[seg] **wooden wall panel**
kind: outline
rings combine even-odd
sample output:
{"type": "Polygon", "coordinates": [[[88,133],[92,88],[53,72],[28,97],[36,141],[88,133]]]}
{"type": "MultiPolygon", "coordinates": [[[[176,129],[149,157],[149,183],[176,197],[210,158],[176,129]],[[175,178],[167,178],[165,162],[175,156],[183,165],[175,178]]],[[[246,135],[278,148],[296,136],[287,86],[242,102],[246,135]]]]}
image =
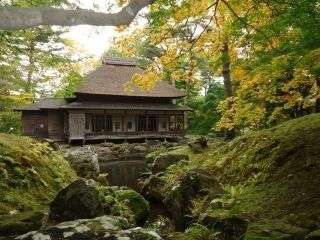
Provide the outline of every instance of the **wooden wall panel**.
{"type": "Polygon", "coordinates": [[[49,110],[48,113],[48,132],[49,138],[57,141],[61,141],[64,140],[64,115],[62,111],[56,110],[49,110]]]}
{"type": "Polygon", "coordinates": [[[85,133],[85,114],[82,112],[69,112],[69,140],[74,140],[78,139],[79,140],[84,139],[85,133]]]}

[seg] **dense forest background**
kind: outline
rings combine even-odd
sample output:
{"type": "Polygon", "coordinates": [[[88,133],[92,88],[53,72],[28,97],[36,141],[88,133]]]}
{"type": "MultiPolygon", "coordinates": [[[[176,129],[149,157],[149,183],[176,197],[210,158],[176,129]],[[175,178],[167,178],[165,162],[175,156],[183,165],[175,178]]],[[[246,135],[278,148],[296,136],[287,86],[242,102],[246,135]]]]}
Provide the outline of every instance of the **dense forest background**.
{"type": "MultiPolygon", "coordinates": [[[[220,136],[224,134],[229,138],[246,131],[271,127],[287,120],[320,111],[320,5],[318,0],[269,0],[231,1],[221,0],[187,0],[181,1],[159,0],[153,4],[128,27],[120,25],[110,48],[103,56],[135,57],[139,65],[146,70],[145,75],[135,75],[133,82],[145,89],[151,88],[156,81],[167,81],[184,91],[187,97],[178,103],[190,106],[195,110],[188,115],[189,133],[201,134],[214,133],[220,136]]],[[[33,101],[36,97],[71,97],[75,88],[83,79],[83,75],[96,66],[96,62],[73,42],[60,36],[69,29],[58,27],[41,26],[19,31],[0,31],[0,132],[8,132],[12,126],[17,133],[20,128],[20,114],[13,111],[14,107],[33,101]]],[[[62,7],[76,9],[78,4],[64,0],[36,1],[26,0],[0,1],[0,6],[20,6],[24,7],[39,6],[62,7]]],[[[119,1],[118,5],[110,5],[111,10],[125,4],[129,1],[119,1]]]]}

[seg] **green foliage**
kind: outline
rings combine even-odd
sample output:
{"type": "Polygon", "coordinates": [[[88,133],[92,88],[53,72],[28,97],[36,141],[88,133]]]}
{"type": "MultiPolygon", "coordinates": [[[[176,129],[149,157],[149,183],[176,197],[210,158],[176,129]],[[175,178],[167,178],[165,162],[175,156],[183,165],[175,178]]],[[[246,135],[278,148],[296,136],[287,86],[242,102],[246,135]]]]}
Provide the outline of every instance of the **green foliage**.
{"type": "Polygon", "coordinates": [[[6,111],[4,112],[0,112],[0,132],[4,133],[8,133],[9,132],[12,127],[13,129],[12,133],[19,133],[21,128],[21,113],[12,111],[6,111]]]}
{"type": "Polygon", "coordinates": [[[210,85],[207,94],[205,97],[199,96],[190,98],[189,102],[189,106],[195,110],[189,114],[189,122],[188,131],[193,134],[205,134],[209,133],[214,125],[218,122],[220,115],[217,111],[217,107],[220,102],[225,98],[224,89],[222,84],[218,82],[215,82],[210,85]]]}
{"type": "Polygon", "coordinates": [[[84,81],[84,78],[78,73],[73,71],[68,74],[68,75],[64,77],[62,81],[65,85],[66,86],[56,92],[55,96],[58,98],[69,98],[74,97],[74,93],[76,89],[76,87],[84,81]]]}
{"type": "Polygon", "coordinates": [[[203,226],[199,224],[192,224],[185,232],[190,236],[191,236],[192,239],[197,240],[213,240],[218,238],[214,237],[217,235],[210,230],[204,226],[203,226]]]}

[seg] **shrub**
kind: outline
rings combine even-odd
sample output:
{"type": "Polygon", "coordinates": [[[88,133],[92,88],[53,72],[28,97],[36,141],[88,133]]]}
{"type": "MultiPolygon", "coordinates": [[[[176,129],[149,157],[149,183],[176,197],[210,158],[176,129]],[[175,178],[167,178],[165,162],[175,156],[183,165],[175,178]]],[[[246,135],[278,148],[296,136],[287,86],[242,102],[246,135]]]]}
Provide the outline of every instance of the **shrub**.
{"type": "Polygon", "coordinates": [[[17,112],[10,111],[6,111],[4,112],[0,112],[0,132],[7,133],[10,131],[10,128],[13,128],[13,133],[20,133],[21,125],[21,114],[17,112]]]}

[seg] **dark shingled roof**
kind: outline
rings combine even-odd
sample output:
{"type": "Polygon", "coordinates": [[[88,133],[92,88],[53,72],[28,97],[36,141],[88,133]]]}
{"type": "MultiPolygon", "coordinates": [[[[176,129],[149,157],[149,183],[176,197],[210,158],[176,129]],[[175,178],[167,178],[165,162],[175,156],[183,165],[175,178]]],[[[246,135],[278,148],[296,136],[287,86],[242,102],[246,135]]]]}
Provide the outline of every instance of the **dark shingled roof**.
{"type": "Polygon", "coordinates": [[[147,103],[117,103],[95,102],[78,102],[76,101],[61,107],[61,108],[66,109],[95,109],[116,110],[160,110],[158,111],[165,110],[172,110],[187,111],[191,111],[192,109],[188,107],[175,105],[176,104],[172,104],[154,103],[155,104],[147,103]]]}
{"type": "Polygon", "coordinates": [[[123,96],[150,97],[178,98],[184,97],[185,93],[177,89],[171,85],[163,81],[158,81],[155,85],[151,90],[147,91],[143,91],[137,86],[133,86],[133,91],[127,92],[125,90],[126,85],[129,83],[135,73],[142,74],[143,70],[135,65],[134,61],[126,60],[116,59],[107,59],[103,60],[103,64],[99,68],[88,74],[85,78],[85,82],[79,85],[75,93],[104,95],[123,96]]]}
{"type": "Polygon", "coordinates": [[[58,109],[62,106],[68,104],[68,100],[66,99],[44,98],[46,99],[36,99],[35,102],[32,103],[27,105],[16,108],[15,110],[20,111],[37,111],[43,109],[58,109]]]}

